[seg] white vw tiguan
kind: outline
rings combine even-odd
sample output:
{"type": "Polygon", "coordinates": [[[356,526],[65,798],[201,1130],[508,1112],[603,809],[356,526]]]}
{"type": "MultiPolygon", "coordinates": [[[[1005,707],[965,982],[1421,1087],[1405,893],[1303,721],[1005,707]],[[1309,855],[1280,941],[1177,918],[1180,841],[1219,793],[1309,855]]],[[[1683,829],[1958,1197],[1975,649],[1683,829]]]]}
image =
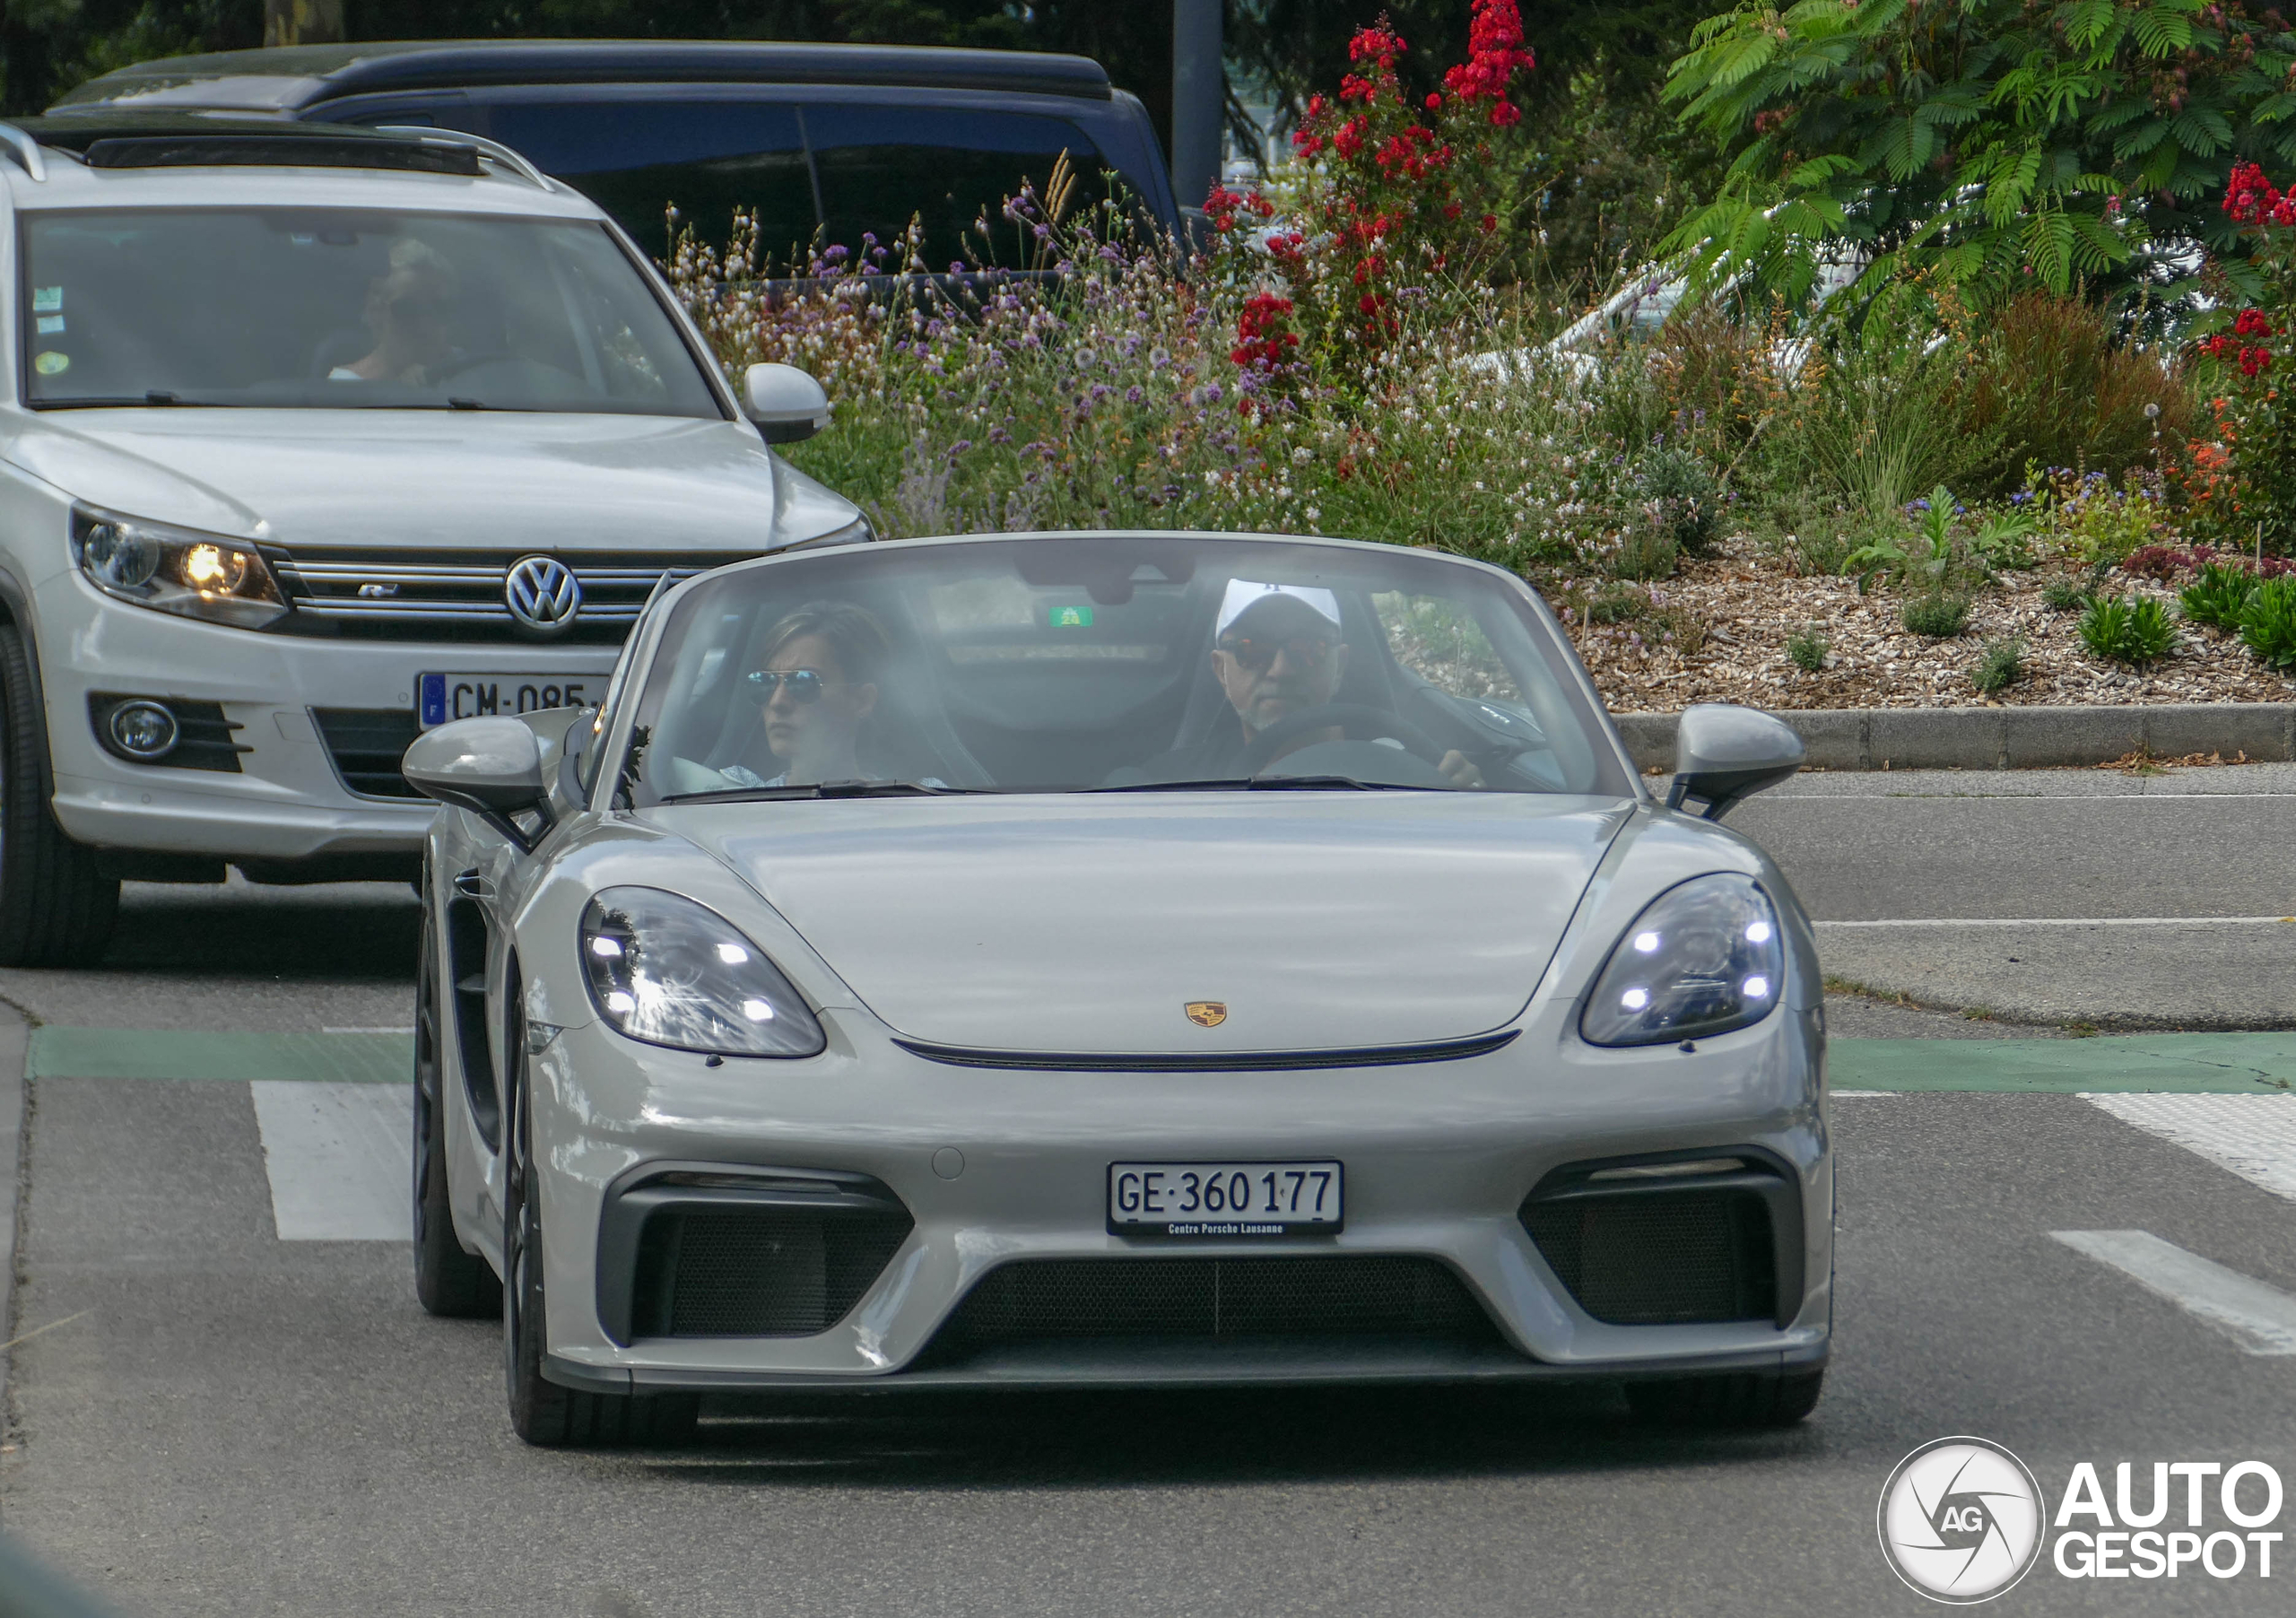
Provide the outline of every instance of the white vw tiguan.
{"type": "Polygon", "coordinates": [[[828,417],[820,387],[787,367],[755,367],[736,395],[653,268],[591,202],[477,137],[130,113],[0,126],[4,374],[0,399],[0,965],[84,961],[104,947],[122,878],[214,882],[230,863],[262,882],[412,875],[431,808],[399,776],[400,753],[421,730],[457,718],[596,701],[631,623],[660,581],[774,549],[870,537],[857,509],[779,460],[767,446],[807,435],[828,417]]]}

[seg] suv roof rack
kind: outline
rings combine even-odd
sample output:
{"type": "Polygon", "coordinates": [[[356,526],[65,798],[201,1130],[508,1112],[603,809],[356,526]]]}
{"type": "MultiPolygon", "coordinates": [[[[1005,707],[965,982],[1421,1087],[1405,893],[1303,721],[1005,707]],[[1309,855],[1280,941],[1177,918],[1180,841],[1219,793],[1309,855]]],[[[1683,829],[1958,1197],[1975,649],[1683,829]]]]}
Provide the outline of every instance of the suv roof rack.
{"type": "Polygon", "coordinates": [[[45,147],[76,154],[91,168],[114,170],[196,166],[263,166],[370,169],[482,177],[482,158],[542,190],[556,189],[552,183],[516,151],[483,136],[427,126],[370,126],[287,121],[274,116],[91,106],[75,116],[0,123],[0,145],[36,179],[46,178],[45,147]]]}
{"type": "Polygon", "coordinates": [[[283,132],[192,131],[173,135],[108,135],[90,142],[81,154],[91,169],[238,166],[241,165],[382,169],[479,177],[483,172],[478,149],[472,143],[405,142],[342,136],[330,129],[316,137],[283,132]]]}
{"type": "Polygon", "coordinates": [[[213,104],[299,109],[350,95],[445,86],[629,83],[735,83],[947,88],[1058,95],[1105,101],[1114,94],[1104,67],[1089,58],[1061,54],[947,48],[758,41],[606,40],[449,40],[304,46],[231,51],[157,59],[115,70],[69,91],[49,109],[60,115],[95,109],[122,99],[223,80],[231,91],[213,104]]]}
{"type": "Polygon", "coordinates": [[[13,123],[0,122],[0,144],[4,144],[10,155],[25,171],[30,178],[37,183],[47,179],[47,165],[38,142],[28,133],[13,123]]]}

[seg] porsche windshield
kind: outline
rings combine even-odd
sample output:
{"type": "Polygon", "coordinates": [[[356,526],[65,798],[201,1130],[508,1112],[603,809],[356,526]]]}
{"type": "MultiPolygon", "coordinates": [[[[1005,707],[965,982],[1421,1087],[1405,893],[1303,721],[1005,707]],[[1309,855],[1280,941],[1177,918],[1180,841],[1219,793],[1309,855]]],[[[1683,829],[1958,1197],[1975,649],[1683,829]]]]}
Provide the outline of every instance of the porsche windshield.
{"type": "Polygon", "coordinates": [[[466,214],[411,214],[374,210],[154,209],[28,213],[23,227],[25,387],[32,406],[232,405],[310,408],[483,409],[717,417],[722,413],[694,357],[637,267],[601,224],[466,214]]]}
{"type": "Polygon", "coordinates": [[[1628,794],[1633,789],[1550,628],[1514,580],[1437,554],[1397,549],[1193,535],[1066,535],[833,551],[732,572],[695,586],[674,606],[639,699],[622,777],[636,803],[978,791],[1397,790],[1628,794]]]}

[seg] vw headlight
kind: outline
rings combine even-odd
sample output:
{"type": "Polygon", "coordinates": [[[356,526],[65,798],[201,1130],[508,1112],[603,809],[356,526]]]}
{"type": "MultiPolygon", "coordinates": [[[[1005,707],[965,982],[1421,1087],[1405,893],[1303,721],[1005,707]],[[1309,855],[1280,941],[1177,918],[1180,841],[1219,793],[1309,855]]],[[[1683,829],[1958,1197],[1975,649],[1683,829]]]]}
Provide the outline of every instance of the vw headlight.
{"type": "Polygon", "coordinates": [[[72,551],[75,562],[94,587],[110,596],[155,610],[248,629],[262,628],[285,614],[289,609],[267,565],[254,547],[242,541],[129,518],[84,507],[73,509],[72,551]]]}
{"type": "Polygon", "coordinates": [[[1700,1038],[1748,1025],[1767,1015],[1783,994],[1785,961],[1776,909],[1757,883],[1741,874],[1712,874],[1681,883],[1648,905],[1614,947],[1583,1008],[1579,1031],[1587,1043],[1615,1048],[1700,1038]]]}
{"type": "Polygon", "coordinates": [[[827,1044],[821,1025],[794,988],[752,942],[713,910],[674,893],[640,887],[615,887],[596,893],[584,911],[578,941],[592,997],[606,1022],[629,1038],[655,1045],[718,1054],[775,1057],[817,1056],[827,1044]]]}

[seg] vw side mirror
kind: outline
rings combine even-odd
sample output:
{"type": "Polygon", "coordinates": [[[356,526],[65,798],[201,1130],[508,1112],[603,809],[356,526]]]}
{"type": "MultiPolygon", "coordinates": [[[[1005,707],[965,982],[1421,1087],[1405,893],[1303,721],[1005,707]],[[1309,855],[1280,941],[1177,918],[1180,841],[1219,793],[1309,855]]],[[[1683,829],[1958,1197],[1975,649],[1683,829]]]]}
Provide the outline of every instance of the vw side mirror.
{"type": "Polygon", "coordinates": [[[760,363],[750,366],[744,373],[742,390],[743,410],[770,444],[796,442],[810,437],[829,424],[831,408],[822,387],[813,376],[796,367],[778,363],[760,363]]]}
{"type": "Polygon", "coordinates": [[[530,834],[514,817],[526,813],[540,816],[546,831],[550,819],[538,739],[534,729],[517,717],[483,717],[456,721],[422,734],[406,749],[401,772],[414,789],[443,804],[465,810],[478,816],[524,852],[530,851],[541,831],[530,834]]]}
{"type": "Polygon", "coordinates": [[[1768,713],[1735,704],[1695,704],[1683,712],[1677,728],[1675,771],[1667,797],[1668,808],[1680,808],[1687,798],[1704,803],[1703,817],[1718,821],[1744,797],[1786,779],[1799,770],[1806,754],[1803,742],[1788,726],[1768,713]]]}

